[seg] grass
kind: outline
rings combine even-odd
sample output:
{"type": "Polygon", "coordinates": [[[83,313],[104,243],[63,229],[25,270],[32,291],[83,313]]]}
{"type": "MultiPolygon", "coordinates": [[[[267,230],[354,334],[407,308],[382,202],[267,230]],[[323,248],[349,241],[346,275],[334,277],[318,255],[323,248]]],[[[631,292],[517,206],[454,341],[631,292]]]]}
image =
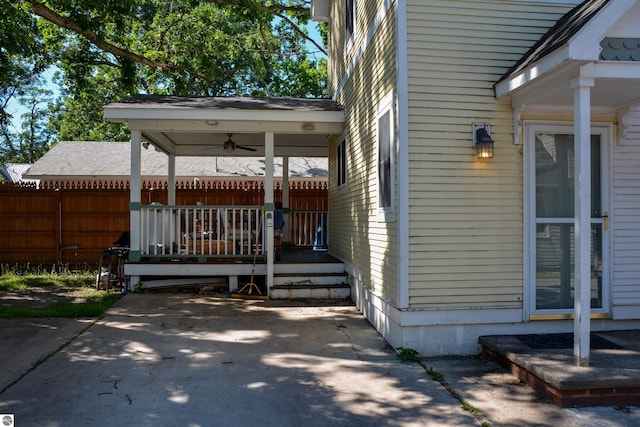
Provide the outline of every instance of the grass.
{"type": "Polygon", "coordinates": [[[416,350],[408,348],[399,347],[397,348],[396,348],[398,356],[398,357],[401,361],[410,362],[419,362],[420,358],[419,354],[416,350]]]}
{"type": "Polygon", "coordinates": [[[26,291],[31,287],[39,287],[82,286],[84,285],[89,286],[95,283],[95,276],[96,272],[91,269],[86,267],[80,270],[70,270],[68,266],[62,264],[54,265],[49,269],[42,266],[33,266],[29,264],[11,266],[3,263],[0,267],[0,291],[11,291],[15,292],[26,291]]]}
{"type": "Polygon", "coordinates": [[[0,318],[31,318],[54,317],[70,318],[81,317],[97,317],[114,304],[121,296],[120,294],[111,293],[107,293],[103,291],[96,291],[98,298],[81,302],[57,302],[50,306],[41,308],[12,306],[4,306],[0,307],[0,318]]]}
{"type": "Polygon", "coordinates": [[[31,288],[37,287],[50,288],[80,286],[87,286],[95,283],[95,276],[87,277],[83,274],[67,275],[58,275],[54,273],[39,274],[33,273],[22,275],[10,272],[0,275],[0,291],[9,291],[16,292],[27,291],[31,288]]]}
{"type": "Polygon", "coordinates": [[[23,300],[11,305],[5,304],[0,307],[0,318],[16,318],[63,317],[67,318],[80,317],[95,317],[100,315],[120,298],[121,294],[95,290],[95,272],[87,268],[80,270],[71,270],[65,265],[55,265],[50,269],[46,269],[41,266],[14,266],[0,265],[0,292],[9,292],[26,296],[23,300]],[[31,303],[31,299],[39,302],[31,303]]]}

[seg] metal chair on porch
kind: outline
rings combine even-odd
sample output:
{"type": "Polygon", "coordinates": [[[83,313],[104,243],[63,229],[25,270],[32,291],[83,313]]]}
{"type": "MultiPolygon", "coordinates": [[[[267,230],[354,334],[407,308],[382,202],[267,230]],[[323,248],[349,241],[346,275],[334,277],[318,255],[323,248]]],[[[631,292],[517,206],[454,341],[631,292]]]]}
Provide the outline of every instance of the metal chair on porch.
{"type": "Polygon", "coordinates": [[[96,289],[103,289],[108,291],[112,285],[117,289],[124,289],[125,280],[124,269],[124,263],[128,257],[130,241],[130,233],[125,230],[113,244],[114,245],[101,252],[98,268],[98,272],[96,280],[96,289]],[[115,272],[114,270],[115,263],[115,272]]]}

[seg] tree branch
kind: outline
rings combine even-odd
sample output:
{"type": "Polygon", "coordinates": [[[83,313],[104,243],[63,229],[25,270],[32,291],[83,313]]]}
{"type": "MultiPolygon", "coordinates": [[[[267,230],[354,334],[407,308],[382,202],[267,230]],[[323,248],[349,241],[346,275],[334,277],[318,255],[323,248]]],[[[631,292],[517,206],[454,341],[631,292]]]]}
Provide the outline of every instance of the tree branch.
{"type": "Polygon", "coordinates": [[[129,59],[134,62],[151,67],[165,70],[186,72],[193,76],[208,82],[213,83],[213,79],[194,73],[190,70],[184,67],[178,66],[161,61],[156,61],[117,46],[102,39],[94,31],[83,28],[71,19],[60,15],[46,6],[34,0],[27,0],[36,15],[60,27],[73,32],[85,38],[103,51],[113,54],[115,56],[129,59]]]}
{"type": "Polygon", "coordinates": [[[278,13],[273,14],[277,16],[285,21],[294,28],[293,29],[305,39],[310,42],[321,52],[325,55],[328,55],[327,51],[313,39],[308,36],[300,27],[285,15],[278,13]]]}
{"type": "MultiPolygon", "coordinates": [[[[259,9],[260,10],[278,17],[288,23],[294,30],[297,33],[316,47],[321,52],[325,55],[329,55],[323,47],[310,37],[294,22],[287,16],[284,14],[288,12],[293,13],[298,13],[310,15],[310,8],[307,6],[289,6],[275,3],[269,6],[262,5],[259,9]]],[[[211,3],[224,6],[229,6],[233,4],[233,0],[207,0],[211,3]]]]}
{"type": "MultiPolygon", "coordinates": [[[[308,6],[284,5],[279,3],[275,3],[267,7],[264,3],[260,8],[261,11],[273,14],[285,12],[308,14],[310,13],[310,9],[308,6]]],[[[208,2],[224,6],[230,6],[234,4],[234,0],[207,0],[208,2]]]]}

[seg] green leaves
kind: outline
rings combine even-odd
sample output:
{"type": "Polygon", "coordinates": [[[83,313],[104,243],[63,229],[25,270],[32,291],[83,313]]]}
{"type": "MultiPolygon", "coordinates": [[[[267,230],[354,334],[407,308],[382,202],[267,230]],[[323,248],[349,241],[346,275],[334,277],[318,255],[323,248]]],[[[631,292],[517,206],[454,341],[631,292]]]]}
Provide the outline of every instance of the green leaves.
{"type": "MultiPolygon", "coordinates": [[[[101,107],[110,102],[135,93],[224,96],[240,95],[287,96],[326,96],[326,60],[322,54],[321,42],[310,44],[306,26],[309,18],[308,1],[301,0],[51,0],[44,2],[33,0],[0,0],[0,8],[7,12],[0,16],[0,76],[4,85],[0,92],[0,126],[9,122],[5,107],[9,99],[17,100],[17,90],[30,85],[25,77],[37,74],[52,65],[58,70],[61,98],[51,110],[50,118],[40,118],[59,139],[123,140],[129,137],[123,126],[105,123],[101,107]]],[[[0,151],[16,142],[4,126],[1,130],[0,151]]]]}

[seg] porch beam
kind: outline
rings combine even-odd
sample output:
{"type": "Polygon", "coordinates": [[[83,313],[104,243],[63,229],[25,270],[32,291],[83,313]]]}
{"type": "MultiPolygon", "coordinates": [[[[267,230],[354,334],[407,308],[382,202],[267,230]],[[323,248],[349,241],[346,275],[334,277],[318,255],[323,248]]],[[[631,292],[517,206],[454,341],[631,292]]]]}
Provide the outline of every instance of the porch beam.
{"type": "Polygon", "coordinates": [[[605,78],[628,79],[637,80],[640,73],[640,63],[635,62],[617,61],[596,61],[593,66],[593,71],[596,78],[605,78]]]}
{"type": "MultiPolygon", "coordinates": [[[[282,157],[286,155],[298,157],[327,157],[328,148],[325,146],[320,147],[312,146],[305,147],[301,146],[292,147],[288,146],[286,147],[274,147],[274,156],[278,157],[282,157]]],[[[178,145],[174,153],[178,156],[195,156],[210,157],[210,151],[206,151],[207,146],[201,145],[178,145]]],[[[237,150],[235,151],[234,156],[239,157],[257,157],[266,156],[266,153],[263,154],[262,147],[255,146],[253,147],[258,151],[242,153],[237,150]]]]}
{"type": "Polygon", "coordinates": [[[342,122],[334,121],[319,121],[317,117],[306,122],[281,121],[267,122],[241,121],[237,120],[230,121],[185,119],[183,120],[168,119],[164,120],[149,120],[133,119],[128,122],[130,129],[134,129],[142,131],[163,132],[189,132],[236,133],[241,129],[243,133],[262,133],[266,131],[270,131],[280,134],[339,134],[344,131],[344,116],[342,122]],[[303,123],[309,123],[313,124],[313,130],[307,130],[303,128],[303,123]],[[207,124],[213,122],[217,123],[215,125],[207,124]]]}
{"type": "Polygon", "coordinates": [[[574,197],[575,215],[574,236],[575,240],[574,289],[574,354],[576,361],[579,365],[587,365],[589,361],[590,339],[590,284],[591,250],[590,242],[591,236],[591,134],[590,130],[591,124],[590,97],[591,89],[595,84],[593,79],[587,78],[578,78],[570,81],[570,86],[574,93],[574,130],[575,186],[574,197]]]}
{"type": "Polygon", "coordinates": [[[229,122],[261,122],[266,125],[273,124],[297,123],[299,128],[301,123],[305,122],[316,123],[336,122],[344,124],[344,111],[300,110],[287,110],[284,115],[282,110],[277,109],[269,110],[258,110],[230,108],[226,109],[216,108],[172,108],[164,106],[155,108],[144,104],[127,109],[113,104],[107,105],[104,109],[104,118],[112,122],[125,122],[134,123],[139,120],[162,122],[200,120],[214,127],[222,121],[229,122]]]}

